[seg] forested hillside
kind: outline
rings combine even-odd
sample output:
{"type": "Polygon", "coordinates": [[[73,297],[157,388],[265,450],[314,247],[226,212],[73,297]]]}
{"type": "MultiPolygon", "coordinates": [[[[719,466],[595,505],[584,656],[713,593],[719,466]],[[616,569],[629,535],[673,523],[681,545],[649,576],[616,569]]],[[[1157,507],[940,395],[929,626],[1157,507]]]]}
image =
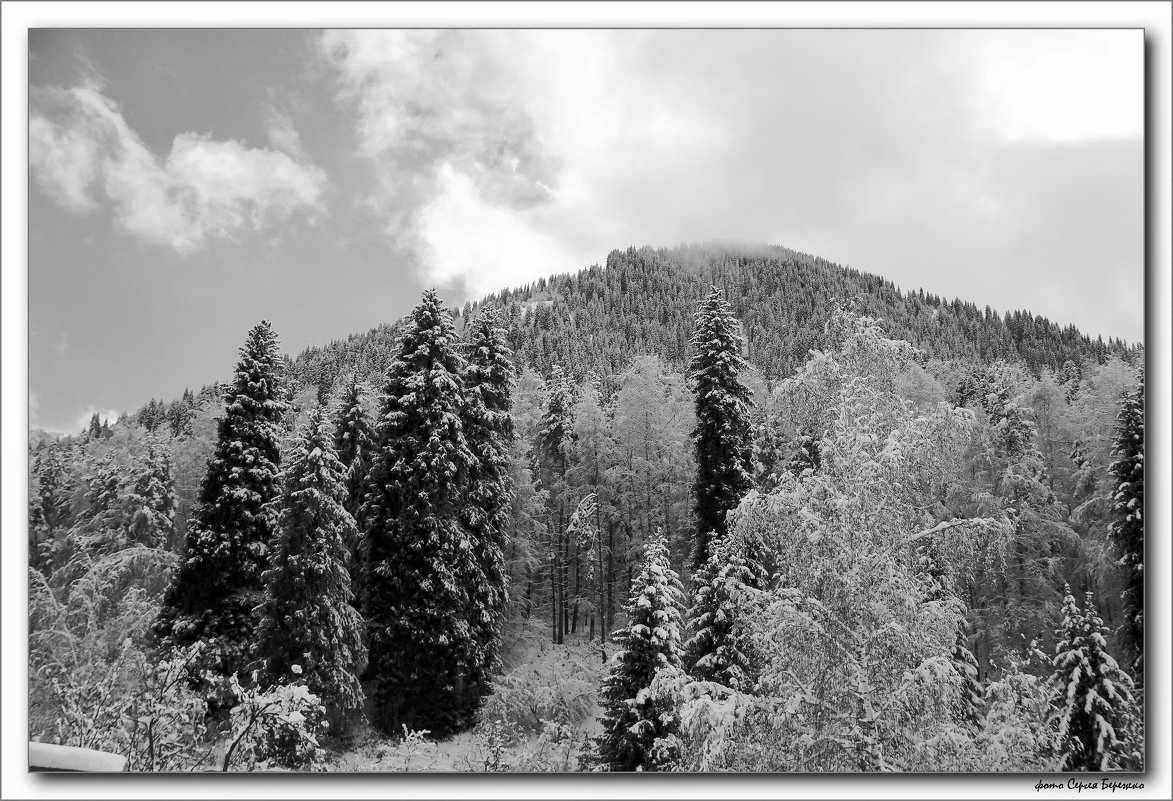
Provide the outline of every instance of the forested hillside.
{"type": "Polygon", "coordinates": [[[898,291],[890,282],[783,249],[711,245],[611,253],[608,264],[492,296],[454,311],[429,291],[406,319],[288,359],[267,322],[248,332],[232,381],[92,425],[78,436],[30,441],[30,651],[32,736],[126,753],[139,769],[406,769],[436,766],[441,740],[466,748],[444,767],[475,770],[1016,771],[1135,769],[1143,765],[1143,348],[1095,339],[1022,312],[1000,317],[967,304],[898,291]]]}
{"type": "MultiPolygon", "coordinates": [[[[742,326],[750,360],[770,381],[792,374],[811,351],[827,345],[823,328],[836,307],[883,319],[890,336],[908,341],[930,357],[990,362],[999,359],[1025,364],[1036,378],[1044,367],[1058,372],[1067,361],[1103,363],[1110,355],[1128,359],[1134,347],[1113,338],[1106,342],[1026,311],[1008,311],[1002,315],[959,299],[948,300],[913,288],[898,289],[891,281],[784,248],[715,243],[667,249],[631,248],[609,254],[605,269],[597,266],[501,292],[464,306],[457,325],[467,325],[481,307],[496,306],[505,313],[509,342],[520,362],[546,375],[556,363],[580,375],[616,376],[636,354],[661,355],[669,368],[681,372],[687,362],[695,303],[714,285],[722,289],[742,326]]],[[[329,390],[337,377],[357,368],[362,376],[381,372],[393,331],[385,327],[304,352],[294,360],[293,373],[299,380],[329,390]]]]}

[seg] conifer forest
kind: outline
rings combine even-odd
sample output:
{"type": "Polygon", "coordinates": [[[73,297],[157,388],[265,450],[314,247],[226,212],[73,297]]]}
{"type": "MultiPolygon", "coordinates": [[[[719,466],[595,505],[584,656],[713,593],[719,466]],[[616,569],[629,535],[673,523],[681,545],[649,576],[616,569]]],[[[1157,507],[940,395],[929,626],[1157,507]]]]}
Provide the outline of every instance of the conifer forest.
{"type": "Polygon", "coordinates": [[[95,413],[85,429],[60,436],[33,430],[28,449],[29,739],[121,754],[131,771],[910,772],[977,773],[1145,770],[1145,356],[1142,344],[1090,336],[1025,310],[1004,313],[925,293],[785,247],[715,243],[613,250],[604,263],[452,305],[428,289],[404,318],[293,354],[268,320],[239,332],[239,356],[218,382],[151,400],[113,420],[95,413]]]}

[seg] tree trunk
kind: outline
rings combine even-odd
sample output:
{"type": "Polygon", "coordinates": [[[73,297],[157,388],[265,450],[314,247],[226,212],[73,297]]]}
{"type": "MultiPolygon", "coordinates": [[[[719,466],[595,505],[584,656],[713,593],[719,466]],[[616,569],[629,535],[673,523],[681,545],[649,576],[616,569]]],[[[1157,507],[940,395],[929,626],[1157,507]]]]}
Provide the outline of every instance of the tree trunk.
{"type": "Polygon", "coordinates": [[[613,619],[613,596],[615,576],[614,546],[615,540],[615,519],[608,518],[608,539],[606,601],[605,612],[603,618],[604,629],[608,634],[611,630],[613,619]]]}
{"type": "Polygon", "coordinates": [[[558,579],[559,575],[558,543],[555,533],[550,531],[551,544],[550,569],[552,624],[553,643],[557,644],[561,643],[561,627],[559,623],[559,609],[558,605],[559,595],[558,579]]]}

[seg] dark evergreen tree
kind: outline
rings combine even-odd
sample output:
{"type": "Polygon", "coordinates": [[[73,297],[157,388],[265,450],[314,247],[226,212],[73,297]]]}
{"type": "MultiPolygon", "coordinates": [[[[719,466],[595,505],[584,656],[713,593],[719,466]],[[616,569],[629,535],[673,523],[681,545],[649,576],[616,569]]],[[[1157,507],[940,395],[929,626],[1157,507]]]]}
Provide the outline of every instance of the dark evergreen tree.
{"type": "Polygon", "coordinates": [[[263,661],[266,685],[290,674],[293,665],[300,666],[306,686],[322,699],[332,732],[344,731],[362,709],[364,696],[359,679],[367,664],[364,622],[351,603],[353,597],[349,572],[350,553],[347,543],[356,540],[355,520],[344,508],[346,470],[335,454],[328,423],[320,408],[313,411],[285,459],[275,540],[265,579],[265,598],[260,610],[261,622],[257,631],[257,656],[263,661]]]}
{"type": "Polygon", "coordinates": [[[286,404],[281,379],[277,337],[267,320],[250,330],[232,381],[225,395],[225,413],[219,424],[217,444],[202,485],[198,506],[186,537],[186,557],[166,595],[155,629],[166,646],[186,646],[201,640],[205,645],[202,666],[223,677],[245,670],[257,621],[255,609],[262,597],[262,578],[272,543],[273,511],[268,504],[277,497],[280,464],[279,441],[286,404]]]}
{"type": "Polygon", "coordinates": [[[813,473],[819,470],[821,463],[820,439],[809,432],[805,432],[799,435],[795,448],[787,463],[787,469],[796,476],[800,478],[809,471],[813,473]]]}
{"type": "Polygon", "coordinates": [[[1134,674],[1143,682],[1144,660],[1144,473],[1145,417],[1144,374],[1143,366],[1138,373],[1137,385],[1126,394],[1117,416],[1117,431],[1113,455],[1115,459],[1109,471],[1114,487],[1112,502],[1113,519],[1109,526],[1109,536],[1120,564],[1125,572],[1125,589],[1123,595],[1125,621],[1122,631],[1122,642],[1132,660],[1134,674]]]}
{"type": "Polygon", "coordinates": [[[465,684],[471,666],[479,663],[478,644],[468,618],[470,603],[467,581],[478,570],[471,535],[460,518],[474,456],[468,447],[463,426],[465,404],[462,360],[457,353],[452,319],[434,291],[428,290],[410,316],[397,356],[389,370],[364,511],[368,527],[367,623],[369,627],[370,673],[374,678],[374,722],[384,733],[401,733],[401,724],[443,735],[466,725],[471,713],[465,684]]]}
{"type": "Polygon", "coordinates": [[[470,666],[469,691],[479,696],[487,690],[488,673],[498,667],[502,619],[507,601],[505,565],[506,531],[513,493],[510,475],[513,422],[511,415],[513,376],[511,357],[498,312],[490,307],[466,324],[468,335],[467,363],[464,376],[466,390],[465,423],[466,441],[475,458],[470,471],[467,499],[462,519],[472,535],[478,570],[471,576],[469,620],[478,643],[477,653],[483,661],[470,666]]]}
{"type": "Polygon", "coordinates": [[[374,448],[374,434],[364,404],[367,389],[354,374],[345,387],[335,423],[334,446],[345,472],[344,481],[346,492],[344,507],[356,522],[352,540],[346,543],[351,554],[350,569],[355,607],[361,610],[365,601],[364,583],[366,574],[365,559],[367,547],[363,533],[364,527],[361,510],[366,481],[374,448]]]}
{"type": "Polygon", "coordinates": [[[172,477],[170,460],[166,452],[158,443],[152,442],[148,446],[143,465],[128,494],[129,517],[128,528],[131,542],[151,548],[168,548],[175,533],[174,520],[176,501],[172,477]]]}
{"type": "Polygon", "coordinates": [[[729,305],[715,287],[700,304],[691,345],[693,352],[689,374],[695,394],[697,424],[694,433],[696,446],[698,473],[694,486],[697,536],[692,558],[692,569],[698,569],[708,560],[710,540],[726,535],[726,514],[737,506],[743,496],[752,486],[751,472],[752,444],[749,419],[749,390],[740,382],[739,375],[746,367],[742,352],[743,341],[729,305]]]}
{"type": "Polygon", "coordinates": [[[115,460],[113,454],[107,454],[99,459],[87,481],[87,489],[84,496],[85,505],[70,533],[70,551],[76,550],[95,558],[123,548],[128,544],[126,531],[127,511],[124,501],[124,490],[127,479],[125,468],[115,460]]]}
{"type": "Polygon", "coordinates": [[[37,457],[34,470],[36,477],[36,503],[30,506],[30,566],[47,573],[51,571],[55,562],[59,564],[64,537],[63,532],[73,523],[70,500],[74,487],[70,473],[65,468],[66,457],[62,455],[63,447],[55,443],[45,448],[37,457]]]}
{"type": "Polygon", "coordinates": [[[743,556],[730,552],[727,539],[712,541],[710,558],[693,576],[693,606],[688,612],[688,629],[694,634],[684,645],[685,662],[691,675],[701,680],[716,682],[741,692],[752,690],[755,671],[737,619],[738,594],[757,585],[761,569],[753,570],[743,556]]]}
{"type": "Polygon", "coordinates": [[[1135,769],[1135,757],[1120,735],[1130,727],[1137,713],[1131,693],[1132,682],[1107,651],[1104,636],[1107,632],[1093,605],[1092,593],[1087,594],[1084,612],[1080,611],[1069,589],[1065,584],[1062,627],[1055,632],[1059,640],[1053,661],[1054,671],[1049,681],[1053,725],[1058,729],[1061,771],[1095,771],[1135,769]]]}
{"type": "Polygon", "coordinates": [[[173,402],[168,411],[168,419],[172,436],[176,439],[192,435],[192,422],[195,406],[195,397],[190,388],[185,388],[182,398],[173,402]]]}
{"type": "Polygon", "coordinates": [[[94,412],[91,418],[84,437],[86,441],[92,441],[101,438],[101,423],[98,412],[94,412]]]}
{"type": "Polygon", "coordinates": [[[678,576],[671,568],[665,537],[661,531],[647,544],[642,566],[632,585],[632,593],[626,608],[630,623],[611,637],[618,649],[602,687],[603,731],[595,740],[597,766],[608,771],[656,770],[661,765],[652,750],[656,739],[670,731],[671,710],[665,709],[647,692],[657,672],[666,669],[679,669],[681,665],[681,608],[683,593],[678,576]]]}

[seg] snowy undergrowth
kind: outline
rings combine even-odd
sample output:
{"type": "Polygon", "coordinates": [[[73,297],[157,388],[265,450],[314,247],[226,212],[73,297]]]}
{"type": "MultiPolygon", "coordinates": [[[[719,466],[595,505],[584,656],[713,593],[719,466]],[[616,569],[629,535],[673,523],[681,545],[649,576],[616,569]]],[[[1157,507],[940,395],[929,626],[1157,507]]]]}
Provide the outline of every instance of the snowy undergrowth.
{"type": "Polygon", "coordinates": [[[327,769],[342,772],[562,772],[576,770],[578,757],[599,730],[597,692],[603,667],[597,643],[577,642],[560,646],[541,642],[529,642],[525,648],[514,650],[509,662],[516,665],[493,682],[494,693],[483,701],[474,728],[443,740],[433,739],[429,732],[406,731],[397,737],[386,737],[368,727],[352,736],[353,747],[332,754],[327,769]]]}
{"type": "Polygon", "coordinates": [[[478,720],[481,725],[498,721],[527,735],[541,733],[544,721],[574,728],[579,726],[595,708],[598,687],[603,667],[597,644],[580,643],[571,645],[551,646],[532,654],[530,659],[492,681],[492,693],[484,702],[478,714],[478,720]]]}

